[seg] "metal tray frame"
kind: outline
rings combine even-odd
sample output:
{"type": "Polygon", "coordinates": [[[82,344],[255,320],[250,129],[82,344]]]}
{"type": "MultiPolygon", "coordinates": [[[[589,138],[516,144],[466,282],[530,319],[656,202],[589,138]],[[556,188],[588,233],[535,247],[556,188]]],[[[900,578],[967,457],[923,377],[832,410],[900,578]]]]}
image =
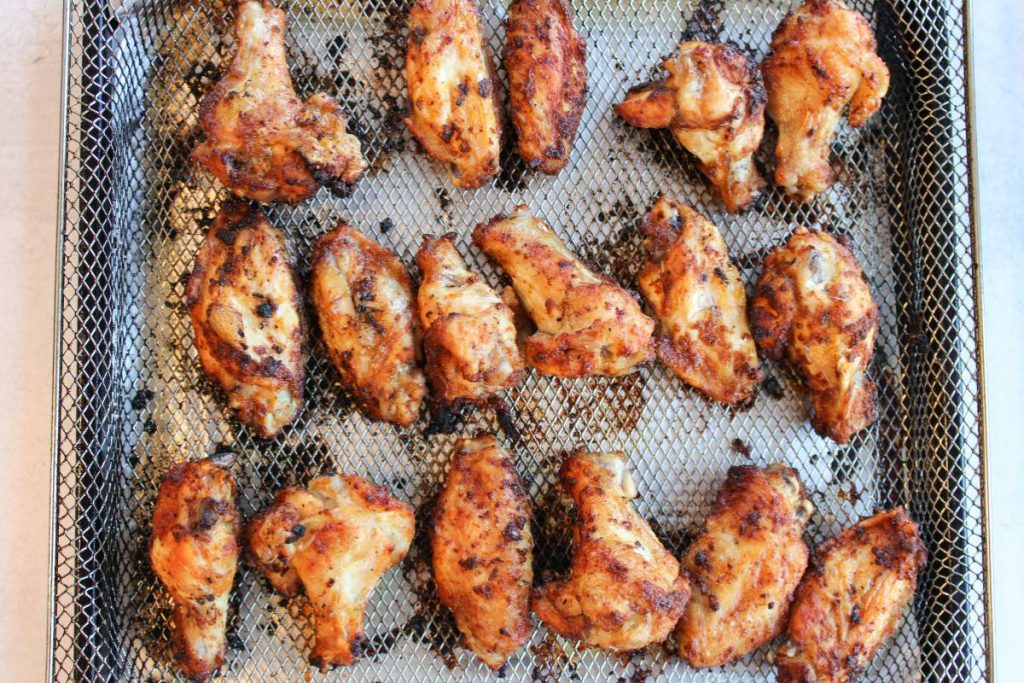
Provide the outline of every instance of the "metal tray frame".
{"type": "MultiPolygon", "coordinates": [[[[882,192],[869,188],[872,197],[888,195],[893,264],[878,272],[866,261],[869,276],[895,278],[891,296],[883,292],[882,308],[895,319],[880,349],[899,369],[897,394],[883,398],[882,425],[851,454],[831,449],[823,458],[874,467],[871,482],[852,477],[849,492],[824,475],[822,514],[811,534],[815,542],[877,505],[905,502],[920,519],[931,557],[906,628],[913,631],[867,672],[866,680],[979,681],[993,678],[981,313],[974,131],[971,91],[970,2],[867,0],[852,3],[887,25],[878,34],[885,58],[895,57],[894,91],[904,93],[883,114],[882,130],[902,132],[900,151],[883,142],[871,148],[900,156],[898,179],[873,172],[856,152],[876,143],[842,131],[838,153],[851,169],[843,178],[857,188],[862,168],[869,181],[885,180],[882,192]],[[859,484],[871,503],[843,498],[859,484]],[[900,45],[887,49],[885,36],[898,36],[900,45]]],[[[150,424],[124,411],[115,324],[135,302],[116,298],[127,290],[117,251],[131,248],[114,214],[121,187],[115,186],[115,157],[144,149],[138,139],[113,125],[120,96],[116,71],[133,65],[117,61],[111,49],[115,34],[138,7],[171,3],[124,0],[65,0],[60,210],[55,329],[50,625],[47,673],[50,680],[139,680],[142,670],[167,671],[166,660],[150,651],[122,600],[131,593],[126,577],[147,590],[154,581],[121,571],[121,564],[140,560],[123,556],[125,534],[144,537],[149,530],[111,506],[125,495],[151,496],[162,467],[191,453],[142,457],[154,471],[141,478],[132,474],[132,451],[108,452],[110,445],[143,441],[150,424]]],[[[696,672],[671,664],[657,651],[627,662],[580,651],[538,630],[532,650],[507,672],[514,681],[547,666],[563,677],[575,674],[588,680],[656,673],[660,680],[747,680],[771,668],[763,653],[722,671],[696,672]]],[[[441,657],[457,664],[438,673],[423,660],[383,654],[334,678],[376,676],[384,680],[481,678],[464,652],[453,653],[452,633],[443,636],[441,657]]],[[[650,500],[639,504],[669,545],[678,549],[705,506],[728,459],[719,453],[697,462],[714,470],[695,478],[701,492],[685,491],[688,510],[678,518],[650,500]]],[[[724,225],[727,239],[746,224],[718,214],[684,154],[635,133],[616,132],[615,140],[631,142],[648,161],[651,154],[669,157],[679,192],[724,225]]],[[[718,34],[717,13],[732,0],[680,0],[669,33],[718,34]]],[[[624,224],[636,220],[635,212],[587,241],[569,237],[578,249],[617,275],[623,264],[607,257],[606,247],[632,249],[624,224]]],[[[548,466],[530,486],[537,506],[553,505],[548,454],[534,455],[528,442],[522,471],[548,466]]],[[[785,210],[772,198],[769,205],[780,223],[825,222],[842,232],[844,217],[828,210],[785,210]]],[[[302,607],[274,605],[273,610],[292,617],[281,640],[301,659],[302,640],[308,638],[302,607]]],[[[622,387],[597,384],[583,392],[603,416],[592,420],[601,430],[609,406],[623,399],[622,387]]],[[[314,202],[314,229],[327,229],[323,214],[352,213],[351,200],[339,202],[321,194],[314,202]]],[[[584,22],[606,5],[651,5],[645,0],[573,1],[584,22]]],[[[311,475],[315,462],[287,475],[249,472],[239,486],[311,475]]],[[[448,217],[465,234],[487,200],[448,217]]],[[[716,424],[744,426],[762,418],[757,412],[746,416],[712,414],[716,424]]],[[[312,392],[324,401],[332,383],[321,362],[313,371],[324,376],[312,392]]],[[[643,447],[636,439],[605,434],[598,445],[643,447]]],[[[246,453],[263,444],[230,430],[235,447],[246,453]]],[[[534,391],[548,396],[553,386],[533,379],[512,403],[534,391]]],[[[417,453],[441,459],[451,440],[442,439],[417,453]]],[[[418,158],[411,163],[432,173],[431,186],[446,184],[439,169],[418,158]]],[[[743,4],[771,12],[796,3],[749,0],[743,4]]],[[[462,429],[494,428],[487,416],[468,416],[462,429]]],[[[660,393],[666,381],[645,371],[641,385],[660,393]]],[[[786,368],[773,371],[786,391],[798,383],[786,368]]],[[[254,673],[229,665],[224,680],[245,680],[254,673]]],[[[399,629],[408,647],[438,645],[399,629]]],[[[614,85],[631,85],[643,79],[640,72],[619,74],[614,85]]],[[[154,616],[148,635],[165,638],[167,625],[154,616]]],[[[770,417],[801,406],[798,397],[765,413],[770,417]]],[[[247,513],[274,492],[269,489],[246,501],[247,513]]],[[[496,282],[494,271],[477,255],[472,263],[496,282]]],[[[442,617],[433,612],[425,618],[436,637],[442,617]]],[[[235,624],[233,648],[252,633],[235,624]]],[[[296,79],[301,91],[317,81],[317,73],[296,79]]],[[[207,386],[201,388],[214,412],[219,403],[207,386]]],[[[822,447],[801,432],[802,450],[822,447]]],[[[443,468],[424,477],[435,489],[443,468]]],[[[390,142],[370,131],[370,147],[390,142]]],[[[750,436],[765,451],[763,434],[755,430],[750,436]]],[[[749,282],[757,264],[741,264],[749,282]]],[[[699,399],[683,394],[683,406],[699,405],[699,399]]],[[[644,421],[639,429],[660,430],[660,423],[644,421]]],[[[243,570],[238,581],[259,583],[243,570]]],[[[542,543],[538,550],[546,556],[557,553],[542,543]]],[[[638,464],[649,464],[656,456],[640,455],[638,464]]],[[[422,506],[428,493],[411,494],[422,506]]],[[[820,483],[811,462],[810,483],[820,483]]],[[[648,54],[664,53],[665,41],[648,54]]],[[[536,446],[564,441],[538,439],[536,446]]],[[[640,487],[657,485],[641,476],[640,487]]],[[[871,281],[887,293],[889,284],[871,281]]]]}

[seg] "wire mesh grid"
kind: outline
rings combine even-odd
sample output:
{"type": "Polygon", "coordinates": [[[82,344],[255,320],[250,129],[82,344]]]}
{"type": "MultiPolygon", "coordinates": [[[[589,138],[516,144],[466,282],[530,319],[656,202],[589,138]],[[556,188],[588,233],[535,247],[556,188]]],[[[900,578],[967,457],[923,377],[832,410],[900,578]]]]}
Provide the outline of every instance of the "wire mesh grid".
{"type": "MultiPolygon", "coordinates": [[[[850,236],[882,313],[875,367],[881,416],[877,424],[841,448],[811,431],[799,380],[785,367],[766,364],[766,379],[752,408],[739,412],[708,403],[657,366],[620,379],[557,380],[532,374],[507,396],[521,440],[511,445],[535,505],[538,577],[567,566],[565,512],[554,484],[561,453],[576,446],[626,451],[638,477],[638,508],[670,549],[681,552],[730,465],[785,460],[799,470],[817,508],[807,532],[814,544],[879,508],[903,503],[920,523],[930,557],[912,608],[897,635],[870,666],[864,681],[975,681],[988,677],[984,515],[977,334],[962,8],[937,0],[859,0],[853,4],[870,19],[894,81],[881,113],[861,131],[842,125],[832,148],[840,182],[812,204],[798,207],[773,190],[745,215],[723,214],[687,154],[667,134],[630,129],[614,118],[610,107],[629,87],[649,79],[683,36],[730,41],[758,60],[790,3],[773,0],[575,0],[576,24],[588,41],[589,97],[569,166],[555,179],[531,173],[509,152],[494,185],[469,193],[453,188],[441,168],[418,151],[402,125],[405,0],[296,0],[278,3],[288,13],[290,69],[301,96],[321,90],[338,96],[365,148],[371,170],[346,199],[322,191],[297,207],[273,206],[268,215],[286,234],[299,271],[304,275],[312,242],[343,217],[411,263],[422,234],[455,231],[469,264],[496,286],[502,277],[468,241],[473,225],[525,202],[597,268],[632,288],[640,262],[638,222],[660,191],[692,203],[719,225],[746,282],[752,284],[764,253],[803,223],[850,236]]],[[[284,603],[251,568],[241,565],[235,584],[224,680],[465,680],[493,678],[465,649],[431,585],[425,524],[457,436],[499,430],[495,416],[480,409],[464,414],[454,435],[424,435],[425,421],[408,430],[368,422],[351,406],[315,333],[308,365],[307,404],[298,421],[275,440],[258,440],[232,419],[198,364],[182,293],[197,247],[226,192],[188,157],[197,135],[196,106],[233,50],[231,2],[68,1],[67,129],[57,429],[52,674],[56,680],[177,680],[167,648],[170,602],[149,568],[146,554],[154,496],[169,465],[229,447],[242,454],[236,470],[242,515],[255,513],[282,487],[333,469],[365,475],[418,507],[419,530],[408,559],[380,582],[367,614],[368,652],[355,667],[320,675],[305,664],[312,635],[310,612],[303,598],[284,603]]],[[[718,670],[692,671],[662,647],[620,658],[584,649],[541,628],[499,675],[511,680],[764,680],[773,676],[769,647],[718,670]]],[[[506,2],[482,2],[490,47],[500,56],[506,2]]],[[[771,129],[758,162],[770,169],[771,129]]]]}

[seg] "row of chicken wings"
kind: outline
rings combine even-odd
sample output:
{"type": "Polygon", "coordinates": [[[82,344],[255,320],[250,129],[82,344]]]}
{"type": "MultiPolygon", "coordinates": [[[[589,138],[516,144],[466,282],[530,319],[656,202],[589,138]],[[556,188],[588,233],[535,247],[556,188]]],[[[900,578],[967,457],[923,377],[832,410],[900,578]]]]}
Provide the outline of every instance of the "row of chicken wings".
{"type": "MultiPolygon", "coordinates": [[[[531,503],[510,455],[491,434],[458,441],[446,481],[430,521],[433,571],[441,602],[451,610],[466,646],[495,671],[528,640],[533,630],[531,611],[552,631],[588,646],[616,652],[631,651],[664,641],[674,630],[678,654],[693,667],[717,667],[745,656],[785,632],[775,660],[781,683],[843,683],[864,669],[895,628],[913,595],[925,555],[915,524],[900,507],[876,514],[820,545],[812,559],[802,535],[813,510],[797,472],[784,465],[731,467],[704,524],[679,563],[630,503],[638,494],[624,454],[577,451],[565,457],[560,470],[560,486],[576,507],[572,532],[573,559],[566,575],[534,579],[531,503]]],[[[316,477],[305,487],[286,487],[242,529],[230,469],[233,456],[222,455],[173,467],[163,481],[155,508],[150,555],[152,566],[175,600],[173,647],[179,668],[195,680],[203,680],[224,663],[228,602],[241,545],[275,590],[288,598],[305,592],[312,608],[316,631],[309,662],[322,669],[355,663],[363,649],[366,604],[383,574],[405,557],[416,525],[412,508],[361,477],[335,474],[316,477]]]]}
{"type": "Polygon", "coordinates": [[[828,159],[841,112],[849,106],[849,122],[858,128],[878,111],[889,86],[890,73],[876,51],[875,36],[865,18],[840,0],[809,0],[785,17],[771,39],[771,52],[758,70],[752,68],[747,57],[730,45],[686,40],[663,65],[669,77],[629,90],[624,101],[614,107],[617,114],[632,125],[643,128],[669,128],[678,142],[698,159],[700,168],[729,212],[741,211],[752,204],[765,185],[753,159],[763,137],[765,107],[778,128],[774,181],[792,198],[806,203],[831,186],[836,178],[828,159]]]}
{"type": "MultiPolygon", "coordinates": [[[[861,127],[879,108],[889,85],[889,70],[877,54],[874,34],[865,18],[839,0],[810,0],[786,17],[773,35],[771,53],[760,67],[765,82],[743,54],[729,45],[694,41],[681,43],[677,55],[663,62],[669,77],[631,90],[614,110],[628,123],[642,128],[669,128],[680,144],[698,158],[699,166],[729,211],[742,211],[756,199],[765,184],[752,158],[763,137],[765,106],[778,128],[775,180],[790,197],[807,202],[835,182],[828,156],[840,115],[848,107],[852,126],[861,127]]],[[[296,94],[288,72],[284,42],[285,14],[264,0],[243,0],[238,4],[236,28],[238,49],[228,71],[201,103],[200,120],[204,136],[192,155],[235,194],[262,202],[299,202],[323,185],[342,193],[360,178],[366,167],[359,140],[350,133],[339,103],[321,92],[303,102],[296,94]]],[[[464,189],[479,188],[499,172],[499,158],[505,130],[501,93],[476,0],[415,0],[409,9],[406,63],[409,109],[405,124],[427,154],[446,165],[454,185],[464,189]]],[[[575,30],[572,12],[565,0],[514,0],[509,10],[504,57],[511,110],[520,154],[529,167],[554,175],[566,166],[587,98],[586,42],[575,30]]]]}
{"type": "MultiPolygon", "coordinates": [[[[643,227],[647,260],[637,283],[657,322],[645,314],[634,294],[584,264],[545,222],[522,207],[475,227],[473,242],[511,277],[512,289],[499,293],[468,268],[455,246],[455,234],[425,237],[416,259],[423,279],[415,293],[411,275],[397,256],[344,222],[318,240],[312,252],[309,294],[327,350],[345,388],[368,417],[406,427],[417,421],[429,386],[440,410],[500,402],[503,391],[522,384],[525,366],[556,377],[624,376],[656,356],[682,380],[711,399],[739,407],[751,402],[761,377],[758,349],[773,361],[785,357],[804,374],[812,405],[812,424],[818,432],[842,444],[875,419],[875,386],[868,376],[878,324],[878,312],[861,269],[847,243],[826,233],[799,228],[766,258],[749,312],[745,288],[716,227],[692,208],[662,196],[653,206],[643,227]]],[[[220,385],[241,421],[263,437],[273,437],[301,411],[307,341],[300,290],[281,235],[261,212],[242,202],[226,201],[200,249],[186,291],[199,357],[208,374],[220,385]]]]}
{"type": "MultiPolygon", "coordinates": [[[[336,99],[319,92],[303,102],[296,93],[288,69],[285,45],[286,15],[265,0],[240,0],[236,12],[237,51],[227,71],[199,106],[203,137],[192,156],[237,196],[262,202],[299,202],[311,196],[321,184],[342,195],[361,177],[367,167],[359,139],[347,131],[347,119],[336,99]]],[[[405,124],[427,153],[447,165],[454,185],[461,188],[477,188],[498,173],[504,127],[500,86],[482,31],[480,12],[475,0],[416,0],[409,10],[406,72],[410,110],[405,124]]],[[[506,53],[512,120],[518,132],[519,153],[529,166],[553,175],[566,165],[582,112],[586,88],[585,42],[574,30],[572,12],[563,0],[516,0],[510,10],[506,53]]]]}

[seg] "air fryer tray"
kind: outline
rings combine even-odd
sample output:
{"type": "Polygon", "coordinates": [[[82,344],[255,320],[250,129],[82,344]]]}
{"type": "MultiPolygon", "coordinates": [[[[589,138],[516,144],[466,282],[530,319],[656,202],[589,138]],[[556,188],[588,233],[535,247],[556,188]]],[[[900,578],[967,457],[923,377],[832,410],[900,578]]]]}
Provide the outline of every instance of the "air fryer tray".
{"type": "MultiPolygon", "coordinates": [[[[809,427],[800,383],[788,368],[766,363],[766,379],[752,408],[738,412],[703,400],[660,366],[627,377],[562,380],[532,374],[507,396],[521,440],[512,446],[535,505],[538,576],[567,565],[568,528],[554,484],[560,455],[575,446],[624,450],[636,470],[640,509],[669,548],[681,552],[730,465],[785,460],[800,471],[817,508],[808,531],[814,544],[882,507],[903,504],[920,523],[930,558],[908,617],[862,679],[868,681],[980,681],[990,676],[983,436],[965,8],[942,0],[858,0],[852,3],[875,25],[881,54],[892,70],[892,87],[880,114],[860,131],[843,124],[832,147],[840,182],[809,206],[797,206],[772,190],[756,207],[736,217],[723,213],[689,158],[666,133],[630,129],[610,109],[629,87],[649,79],[683,36],[731,41],[759,60],[765,55],[770,35],[792,3],[768,0],[574,0],[577,26],[587,38],[590,94],[569,166],[555,179],[528,172],[514,154],[503,155],[501,174],[490,187],[467,192],[453,188],[442,169],[419,151],[402,125],[405,0],[294,0],[286,3],[291,71],[301,95],[324,89],[339,96],[364,144],[371,170],[347,199],[321,191],[309,202],[269,209],[304,273],[313,240],[343,217],[411,263],[423,233],[455,232],[471,266],[497,286],[503,278],[468,241],[473,225],[525,202],[603,272],[632,288],[640,259],[638,223],[659,191],[692,203],[718,224],[747,283],[756,278],[763,255],[802,223],[851,237],[882,313],[874,373],[879,386],[880,420],[844,447],[818,437],[809,427]]],[[[233,420],[199,366],[183,301],[184,284],[200,241],[226,192],[188,157],[196,137],[196,105],[233,51],[232,3],[219,1],[67,0],[65,77],[66,131],[57,361],[51,671],[57,681],[177,680],[167,648],[170,601],[146,561],[151,512],[159,481],[170,465],[229,447],[241,454],[236,471],[243,516],[260,509],[282,487],[333,469],[365,475],[417,506],[419,532],[407,560],[382,579],[367,612],[368,652],[357,665],[322,675],[305,663],[313,630],[306,600],[282,601],[252,569],[242,564],[236,579],[223,681],[342,680],[387,682],[494,679],[459,642],[451,618],[438,603],[429,570],[426,522],[457,436],[499,428],[489,410],[467,412],[452,435],[425,435],[426,420],[406,431],[366,421],[346,398],[318,338],[309,354],[306,409],[277,440],[259,440],[233,420]]],[[[606,680],[773,681],[770,647],[720,669],[694,671],[661,647],[626,658],[586,650],[540,628],[500,674],[510,681],[606,680]]],[[[488,0],[483,9],[491,48],[500,55],[506,1],[488,0]]],[[[759,161],[769,166],[770,129],[759,161]]]]}

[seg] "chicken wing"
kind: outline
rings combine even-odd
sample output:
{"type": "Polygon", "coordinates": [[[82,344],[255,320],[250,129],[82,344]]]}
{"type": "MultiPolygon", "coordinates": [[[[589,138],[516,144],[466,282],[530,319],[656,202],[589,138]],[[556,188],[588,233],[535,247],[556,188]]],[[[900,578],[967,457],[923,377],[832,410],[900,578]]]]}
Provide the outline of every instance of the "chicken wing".
{"type": "Polygon", "coordinates": [[[683,564],[694,587],[694,593],[675,631],[680,656],[694,667],[713,667],[734,661],[770,641],[784,629],[791,600],[807,565],[808,551],[801,535],[813,510],[797,471],[782,465],[773,465],[763,470],[753,466],[737,466],[730,469],[701,532],[684,555],[683,564]]]}
{"type": "Polygon", "coordinates": [[[238,48],[229,70],[200,104],[200,122],[206,138],[193,150],[193,156],[236,195],[265,203],[282,201],[296,203],[312,195],[320,183],[341,194],[360,178],[366,167],[359,140],[347,132],[347,121],[337,101],[325,94],[317,93],[304,102],[296,95],[288,69],[284,40],[286,25],[285,13],[264,0],[243,0],[237,4],[236,37],[238,48]]]}
{"type": "Polygon", "coordinates": [[[532,632],[529,599],[533,574],[530,500],[516,472],[512,458],[491,435],[481,435],[474,439],[458,440],[445,488],[440,497],[434,514],[432,535],[433,569],[440,599],[451,610],[469,648],[491,669],[498,670],[512,653],[524,644],[532,632]]]}
{"type": "Polygon", "coordinates": [[[745,288],[738,271],[731,262],[724,242],[716,227],[694,209],[662,196],[652,208],[642,229],[647,238],[643,244],[649,260],[638,276],[639,288],[661,323],[662,333],[656,344],[659,358],[675,372],[680,379],[714,400],[733,405],[743,405],[751,401],[760,378],[760,366],[755,345],[748,325],[745,288]]]}
{"type": "Polygon", "coordinates": [[[828,158],[837,123],[844,108],[849,104],[849,122],[854,127],[860,127],[878,110],[889,86],[890,72],[876,52],[875,38],[867,19],[840,0],[810,0],[787,16],[774,33],[770,53],[762,65],[767,92],[768,112],[778,127],[775,180],[790,197],[806,202],[833,185],[834,177],[828,158]]]}
{"type": "Polygon", "coordinates": [[[538,328],[538,332],[526,339],[524,353],[528,364],[545,374],[567,377],[595,375],[616,376],[629,373],[652,357],[654,321],[644,315],[635,296],[608,278],[594,273],[575,256],[545,222],[533,216],[525,206],[519,206],[511,214],[498,216],[487,223],[478,225],[473,234],[473,242],[508,273],[524,306],[538,328]]]}
{"type": "Polygon", "coordinates": [[[867,372],[874,350],[879,314],[862,270],[844,238],[838,239],[827,233],[801,227],[796,229],[786,245],[774,249],[767,257],[753,297],[751,320],[755,340],[764,354],[775,361],[785,353],[805,377],[812,401],[812,424],[818,433],[842,444],[876,420],[876,389],[867,372]]]}
{"type": "Polygon", "coordinates": [[[572,10],[566,0],[515,0],[509,8],[504,58],[509,80],[509,95],[512,118],[517,132],[519,153],[528,166],[550,175],[557,174],[567,163],[586,100],[587,77],[585,40],[574,30],[572,10]]]}
{"type": "Polygon", "coordinates": [[[229,600],[239,553],[238,538],[240,519],[235,502],[235,483],[230,471],[235,455],[227,453],[205,459],[173,466],[164,478],[157,496],[149,555],[153,571],[170,592],[175,604],[172,641],[176,663],[183,674],[196,681],[204,681],[223,664],[226,653],[226,622],[229,600]]]}
{"type": "Polygon", "coordinates": [[[561,484],[576,504],[578,521],[574,528],[574,554],[568,576],[545,584],[533,592],[532,605],[536,614],[550,629],[564,636],[581,640],[588,645],[614,651],[631,651],[664,641],[680,617],[690,594],[688,582],[677,561],[662,545],[644,519],[638,515],[629,501],[638,494],[622,453],[587,453],[579,451],[564,460],[560,473],[561,484]]]}
{"type": "Polygon", "coordinates": [[[730,212],[743,211],[758,197],[765,183],[752,159],[763,136],[765,96],[759,73],[751,68],[745,56],[730,45],[688,41],[680,44],[678,56],[664,60],[663,65],[670,75],[665,79],[629,90],[622,103],[615,105],[615,112],[631,125],[644,128],[669,128],[678,142],[698,158],[700,169],[709,179],[714,190],[730,212]]]}
{"type": "Polygon", "coordinates": [[[426,390],[425,376],[419,366],[420,356],[419,322],[411,277],[396,255],[342,222],[334,230],[320,238],[314,247],[311,266],[310,295],[330,357],[360,407],[369,417],[408,427],[417,419],[426,390]]]}
{"type": "Polygon", "coordinates": [[[466,401],[482,403],[506,389],[521,384],[524,367],[522,357],[516,343],[516,332],[512,312],[495,291],[476,274],[469,271],[454,246],[456,235],[452,233],[440,237],[426,236],[417,257],[423,278],[418,294],[419,312],[424,333],[425,370],[436,400],[446,404],[466,401]]]}
{"type": "Polygon", "coordinates": [[[405,121],[411,133],[430,156],[447,165],[453,184],[461,189],[473,189],[481,186],[498,173],[503,124],[498,82],[482,30],[482,20],[476,0],[414,0],[409,11],[408,27],[409,37],[406,58],[406,75],[409,92],[410,111],[405,121]]]}
{"type": "Polygon", "coordinates": [[[301,299],[287,255],[283,237],[269,222],[263,213],[241,202],[226,201],[200,248],[186,290],[186,301],[192,320],[197,352],[205,371],[220,385],[240,420],[262,436],[271,438],[296,417],[302,406],[306,340],[301,299]]]}
{"type": "Polygon", "coordinates": [[[250,521],[247,532],[250,553],[256,565],[274,585],[287,595],[296,593],[300,583],[309,599],[315,618],[315,641],[309,661],[324,670],[334,666],[353,664],[362,652],[366,603],[382,575],[406,556],[414,534],[414,514],[411,507],[393,498],[387,490],[354,475],[332,475],[314,478],[305,489],[285,489],[270,506],[250,521]]]}
{"type": "Polygon", "coordinates": [[[927,557],[915,524],[901,507],[864,520],[824,543],[817,551],[797,591],[788,627],[788,638],[779,648],[776,660],[779,683],[845,683],[864,670],[885,640],[892,636],[901,617],[915,592],[918,574],[927,557]]]}

